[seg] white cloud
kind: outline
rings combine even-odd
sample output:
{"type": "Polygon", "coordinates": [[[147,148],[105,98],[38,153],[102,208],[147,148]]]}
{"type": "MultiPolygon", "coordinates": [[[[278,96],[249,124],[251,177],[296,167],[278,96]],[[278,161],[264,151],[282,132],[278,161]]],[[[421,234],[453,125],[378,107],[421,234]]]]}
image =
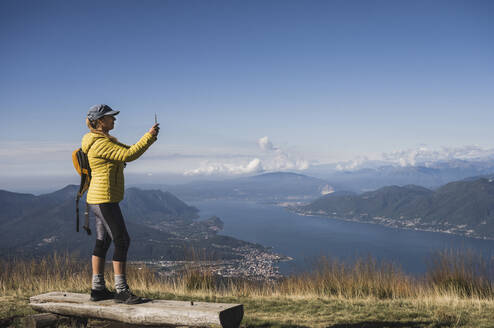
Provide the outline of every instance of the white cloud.
{"type": "MultiPolygon", "coordinates": [[[[199,147],[193,148],[180,145],[164,145],[150,148],[142,158],[129,164],[126,169],[127,173],[170,173],[189,176],[230,175],[236,175],[275,171],[300,171],[308,169],[315,162],[309,162],[293,151],[289,151],[273,143],[267,135],[252,143],[251,148],[209,148],[199,147]]],[[[63,175],[76,177],[71,158],[71,152],[79,146],[78,142],[38,142],[2,141],[0,145],[0,177],[32,175],[63,175]]],[[[468,145],[460,147],[449,147],[433,148],[426,145],[417,146],[419,147],[378,154],[368,154],[364,156],[360,156],[350,161],[334,163],[336,170],[356,170],[364,168],[376,168],[384,165],[403,166],[419,166],[434,167],[444,162],[463,161],[494,161],[494,149],[488,149],[473,145],[468,145]]]]}
{"type": "Polygon", "coordinates": [[[276,147],[273,146],[273,145],[267,136],[266,136],[259,139],[258,142],[259,147],[264,151],[280,151],[280,149],[276,147]]]}
{"type": "Polygon", "coordinates": [[[431,148],[425,145],[422,145],[417,148],[393,151],[394,152],[383,153],[375,159],[370,159],[364,156],[359,157],[351,161],[338,163],[336,170],[355,170],[363,168],[367,168],[376,167],[384,165],[392,165],[404,167],[409,166],[424,166],[431,167],[440,162],[447,162],[456,160],[477,161],[494,160],[494,149],[487,149],[472,145],[457,147],[444,147],[437,149],[431,148]]]}
{"type": "Polygon", "coordinates": [[[341,171],[342,170],[355,170],[360,168],[366,164],[370,164],[370,160],[365,156],[360,156],[355,159],[350,161],[342,162],[341,162],[336,165],[336,169],[341,171]]]}
{"type": "Polygon", "coordinates": [[[383,153],[382,158],[387,161],[394,163],[397,163],[402,166],[431,165],[436,162],[458,160],[485,160],[494,155],[494,149],[484,149],[477,146],[468,145],[470,146],[456,147],[443,147],[439,149],[432,149],[426,146],[421,146],[416,149],[409,149],[387,153],[383,153]]]}
{"type": "Polygon", "coordinates": [[[258,142],[259,147],[269,155],[264,159],[263,164],[264,168],[269,171],[282,170],[306,170],[309,166],[309,162],[296,156],[287,153],[283,151],[278,147],[274,146],[267,136],[266,136],[259,139],[258,142]]]}
{"type": "Polygon", "coordinates": [[[255,158],[246,164],[247,165],[228,163],[216,163],[204,162],[199,168],[185,171],[184,174],[188,176],[195,175],[221,175],[225,174],[230,175],[245,174],[262,172],[263,170],[260,158],[255,158]]]}
{"type": "Polygon", "coordinates": [[[217,175],[226,174],[231,175],[257,173],[265,171],[296,170],[305,170],[310,166],[309,162],[297,156],[282,151],[281,148],[274,145],[267,136],[266,136],[259,139],[257,143],[262,153],[257,156],[253,159],[248,159],[247,161],[237,162],[230,161],[226,162],[215,162],[209,161],[203,162],[199,168],[184,171],[184,175],[217,175]]]}

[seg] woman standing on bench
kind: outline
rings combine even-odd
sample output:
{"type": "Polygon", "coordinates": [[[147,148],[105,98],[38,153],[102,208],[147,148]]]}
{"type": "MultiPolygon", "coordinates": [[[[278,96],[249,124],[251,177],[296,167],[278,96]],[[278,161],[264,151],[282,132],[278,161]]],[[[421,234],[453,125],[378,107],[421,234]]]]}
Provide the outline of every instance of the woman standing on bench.
{"type": "Polygon", "coordinates": [[[159,130],[159,124],[155,124],[138,142],[130,146],[121,143],[108,132],[114,128],[115,116],[120,112],[114,110],[107,105],[102,104],[91,107],[88,113],[86,122],[90,132],[85,135],[82,140],[82,151],[87,154],[92,176],[87,195],[87,202],[96,217],[96,244],[93,251],[92,262],[93,276],[91,294],[91,300],[96,301],[113,298],[117,301],[128,304],[142,303],[142,299],[131,293],[126,281],[126,266],[127,252],[130,244],[130,240],[119,205],[124,195],[124,179],[123,170],[126,163],[137,159],[156,141],[159,130]],[[104,272],[105,257],[112,240],[115,246],[113,261],[116,294],[111,292],[105,287],[104,272]]]}

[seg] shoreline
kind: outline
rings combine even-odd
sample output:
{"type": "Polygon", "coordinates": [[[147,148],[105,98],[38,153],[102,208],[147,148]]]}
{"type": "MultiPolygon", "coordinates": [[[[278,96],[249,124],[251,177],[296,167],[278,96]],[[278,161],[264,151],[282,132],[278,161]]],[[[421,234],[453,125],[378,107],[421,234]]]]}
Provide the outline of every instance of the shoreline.
{"type": "Polygon", "coordinates": [[[245,246],[232,249],[239,257],[238,259],[218,260],[201,260],[189,261],[185,260],[175,261],[156,260],[142,261],[132,261],[131,264],[141,264],[149,266],[158,270],[159,275],[166,277],[175,277],[180,275],[187,271],[196,271],[210,273],[221,278],[240,278],[257,281],[275,281],[285,277],[280,271],[277,263],[294,260],[290,257],[278,254],[266,248],[260,249],[255,247],[245,246]]]}
{"type": "Polygon", "coordinates": [[[287,210],[300,216],[311,216],[332,219],[342,221],[376,225],[402,230],[414,231],[431,232],[452,235],[479,240],[494,240],[494,237],[479,236],[473,229],[464,229],[468,226],[464,225],[458,226],[447,224],[448,229],[443,230],[436,227],[433,227],[428,224],[423,224],[426,226],[421,226],[420,219],[408,220],[401,220],[385,217],[372,217],[371,220],[363,220],[356,217],[348,218],[335,216],[331,216],[326,213],[314,212],[310,211],[304,212],[288,206],[278,205],[287,209],[287,210]]]}

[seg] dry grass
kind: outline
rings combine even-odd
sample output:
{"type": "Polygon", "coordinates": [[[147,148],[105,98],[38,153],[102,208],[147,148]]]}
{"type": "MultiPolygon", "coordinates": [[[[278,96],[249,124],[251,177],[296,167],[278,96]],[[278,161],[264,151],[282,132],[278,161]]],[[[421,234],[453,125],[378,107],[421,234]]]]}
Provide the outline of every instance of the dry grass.
{"type": "MultiPolygon", "coordinates": [[[[276,282],[258,282],[246,280],[219,279],[207,271],[186,270],[181,277],[165,278],[145,266],[128,265],[128,279],[132,289],[140,295],[153,298],[213,301],[243,303],[246,309],[245,325],[253,327],[268,326],[296,326],[325,327],[330,323],[337,327],[345,327],[343,324],[358,323],[363,325],[348,325],[347,327],[385,327],[387,323],[391,327],[494,327],[494,291],[488,262],[469,253],[459,254],[445,252],[437,255],[431,262],[429,271],[421,277],[409,276],[391,264],[379,262],[371,258],[359,260],[351,265],[323,257],[312,272],[288,277],[276,282]]],[[[29,313],[28,300],[30,296],[51,291],[90,292],[91,270],[89,261],[79,261],[66,254],[56,255],[47,258],[26,260],[16,259],[0,259],[0,318],[29,313]]],[[[112,271],[108,264],[105,278],[109,286],[113,285],[112,271]]]]}
{"type": "MultiPolygon", "coordinates": [[[[242,279],[220,279],[209,272],[195,269],[185,270],[182,276],[172,278],[164,278],[146,266],[128,265],[129,280],[133,289],[160,294],[188,295],[236,297],[321,297],[330,296],[350,299],[373,298],[379,299],[449,297],[489,300],[494,299],[494,287],[489,263],[481,258],[470,253],[458,253],[444,252],[438,254],[432,259],[429,271],[423,276],[419,277],[408,275],[392,264],[379,262],[372,258],[361,259],[352,264],[348,264],[327,258],[321,258],[313,272],[291,276],[275,282],[259,282],[242,279]]],[[[83,292],[89,291],[91,278],[91,269],[89,261],[80,261],[65,254],[55,254],[49,257],[29,260],[12,258],[0,260],[0,293],[5,296],[22,296],[58,290],[69,290],[83,292]]],[[[110,265],[106,265],[105,279],[109,285],[113,285],[113,277],[110,265]]]]}

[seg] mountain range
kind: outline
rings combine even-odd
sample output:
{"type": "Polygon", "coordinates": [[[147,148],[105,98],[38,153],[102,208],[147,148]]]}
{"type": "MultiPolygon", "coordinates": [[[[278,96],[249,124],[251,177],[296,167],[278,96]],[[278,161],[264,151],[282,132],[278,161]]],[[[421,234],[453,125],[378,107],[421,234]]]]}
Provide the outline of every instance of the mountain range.
{"type": "Polygon", "coordinates": [[[350,191],[358,193],[375,190],[390,185],[404,186],[412,184],[431,189],[436,189],[448,183],[473,177],[489,176],[494,174],[494,160],[456,160],[438,161],[432,163],[402,166],[396,165],[379,165],[357,169],[337,169],[336,164],[315,165],[308,168],[304,174],[288,172],[278,172],[266,173],[247,177],[233,178],[216,181],[200,180],[178,185],[150,184],[135,184],[138,188],[167,190],[181,198],[188,201],[215,199],[250,200],[274,203],[299,201],[306,202],[336,191],[350,191]]]}
{"type": "Polygon", "coordinates": [[[448,232],[483,238],[494,238],[494,180],[490,178],[477,178],[449,183],[435,190],[431,190],[417,185],[395,186],[387,186],[374,191],[357,194],[345,194],[335,193],[324,196],[307,205],[294,208],[298,213],[309,215],[322,215],[339,218],[376,223],[399,227],[448,232]]]}
{"type": "MultiPolygon", "coordinates": [[[[129,259],[155,259],[182,260],[194,255],[206,259],[227,259],[238,258],[238,253],[233,249],[244,246],[258,248],[263,247],[218,234],[224,223],[217,217],[199,221],[197,209],[188,205],[172,194],[158,190],[141,190],[137,188],[126,189],[124,200],[120,203],[131,238],[131,246],[129,250],[129,259]]],[[[95,239],[94,233],[89,237],[81,227],[81,232],[77,233],[75,227],[75,197],[78,187],[74,185],[69,185],[62,189],[51,193],[37,196],[0,190],[0,255],[5,256],[13,255],[20,256],[39,256],[57,251],[65,251],[82,256],[88,256],[93,250],[95,239]]],[[[85,200],[81,201],[81,221],[84,217],[83,212],[85,200]]],[[[92,227],[94,230],[94,220],[92,219],[92,227]]]]}
{"type": "MultiPolygon", "coordinates": [[[[223,228],[223,222],[217,216],[205,220],[198,220],[198,209],[188,205],[180,199],[242,199],[276,203],[285,200],[302,200],[310,204],[291,208],[296,212],[306,215],[321,215],[349,220],[382,224],[402,228],[448,232],[482,238],[494,238],[494,180],[490,177],[475,177],[448,183],[436,189],[430,189],[419,185],[387,186],[361,193],[339,190],[325,180],[294,173],[277,172],[250,177],[217,182],[207,181],[176,186],[167,191],[156,189],[168,187],[164,185],[152,185],[152,191],[133,187],[126,190],[124,200],[120,203],[131,237],[130,259],[158,259],[181,260],[187,258],[193,252],[209,259],[228,259],[239,258],[235,248],[250,247],[260,249],[264,247],[217,234],[223,228]]],[[[69,185],[57,191],[37,196],[32,194],[18,193],[0,190],[0,256],[17,255],[35,256],[63,250],[83,256],[90,254],[94,243],[94,234],[88,237],[82,229],[78,234],[75,230],[75,197],[77,186],[69,185]]],[[[83,204],[81,200],[81,217],[83,204]]]]}
{"type": "Polygon", "coordinates": [[[311,177],[306,175],[288,172],[274,172],[254,176],[223,180],[224,181],[199,181],[178,185],[141,184],[136,186],[140,188],[150,188],[164,190],[168,190],[179,197],[188,201],[217,199],[242,200],[252,200],[266,202],[276,202],[286,200],[306,200],[316,199],[320,196],[335,191],[330,183],[322,179],[311,177]]]}
{"type": "Polygon", "coordinates": [[[351,169],[337,170],[335,165],[321,165],[310,167],[306,172],[306,174],[328,181],[336,190],[350,190],[356,192],[361,192],[373,190],[386,186],[393,185],[398,185],[402,186],[410,184],[414,184],[433,189],[454,181],[462,180],[474,176],[480,176],[489,175],[494,173],[494,160],[487,160],[477,161],[456,159],[448,161],[438,161],[431,164],[425,165],[420,164],[403,166],[393,165],[378,165],[374,167],[368,167],[356,169],[351,169]]]}

